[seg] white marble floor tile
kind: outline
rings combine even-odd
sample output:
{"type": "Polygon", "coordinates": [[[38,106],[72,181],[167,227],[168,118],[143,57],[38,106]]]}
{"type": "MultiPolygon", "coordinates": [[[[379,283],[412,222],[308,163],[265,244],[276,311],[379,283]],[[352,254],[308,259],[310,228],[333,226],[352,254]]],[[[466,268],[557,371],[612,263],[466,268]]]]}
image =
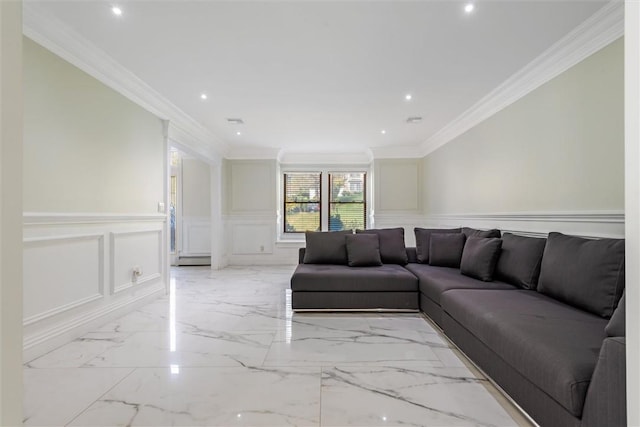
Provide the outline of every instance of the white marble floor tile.
{"type": "Polygon", "coordinates": [[[71,369],[60,368],[56,369],[36,369],[24,368],[24,426],[62,426],[68,423],[88,406],[132,372],[132,369],[104,368],[93,368],[71,369]]]}
{"type": "Polygon", "coordinates": [[[137,370],[86,410],[69,425],[76,426],[273,426],[295,425],[300,426],[315,426],[319,425],[320,405],[320,372],[318,368],[180,368],[174,370],[141,368],[137,370]]]}
{"type": "Polygon", "coordinates": [[[26,367],[41,368],[75,368],[82,367],[88,362],[106,351],[107,349],[124,344],[126,340],[131,334],[118,332],[91,332],[71,342],[25,364],[26,367]]]}
{"type": "Polygon", "coordinates": [[[468,369],[461,368],[375,367],[348,367],[323,368],[321,426],[512,426],[517,425],[512,419],[483,386],[480,380],[474,377],[468,369]]]}
{"type": "Polygon", "coordinates": [[[419,364],[439,361],[437,357],[428,344],[423,341],[419,332],[405,331],[394,336],[389,334],[379,335],[366,330],[345,333],[343,331],[335,332],[327,332],[317,336],[304,336],[296,337],[293,333],[290,341],[286,340],[274,341],[265,360],[265,366],[324,366],[334,364],[362,364],[360,365],[399,363],[415,363],[419,364]]]}
{"type": "Polygon", "coordinates": [[[262,332],[248,332],[234,333],[230,332],[198,330],[191,333],[177,332],[174,340],[169,332],[140,332],[132,333],[124,343],[109,348],[98,356],[89,361],[84,365],[95,367],[160,367],[173,365],[188,366],[241,366],[245,365],[256,366],[261,365],[273,340],[274,334],[262,332]]]}

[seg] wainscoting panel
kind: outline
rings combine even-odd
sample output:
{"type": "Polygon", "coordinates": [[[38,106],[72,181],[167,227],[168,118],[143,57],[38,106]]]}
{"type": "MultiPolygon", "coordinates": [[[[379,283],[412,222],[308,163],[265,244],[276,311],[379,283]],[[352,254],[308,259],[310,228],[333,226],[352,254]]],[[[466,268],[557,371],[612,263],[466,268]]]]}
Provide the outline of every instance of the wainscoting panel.
{"type": "Polygon", "coordinates": [[[24,240],[24,277],[23,281],[24,307],[24,324],[28,325],[102,298],[104,289],[104,239],[102,234],[87,234],[83,235],[30,238],[24,240]]]}
{"type": "Polygon", "coordinates": [[[163,294],[167,287],[166,215],[152,214],[148,215],[132,214],[127,215],[99,214],[25,213],[24,218],[24,360],[28,361],[81,335],[163,294]],[[133,275],[134,267],[139,267],[141,275],[133,275]]]}
{"type": "Polygon", "coordinates": [[[269,254],[273,252],[273,234],[272,230],[273,226],[268,224],[234,224],[232,228],[232,254],[238,255],[261,254],[269,254]]]}
{"type": "Polygon", "coordinates": [[[181,256],[207,256],[211,255],[211,222],[210,218],[187,217],[183,217],[182,222],[183,234],[181,256]]]}
{"type": "Polygon", "coordinates": [[[225,248],[222,258],[226,265],[293,265],[297,263],[297,254],[298,248],[304,246],[304,242],[294,241],[281,242],[276,240],[278,223],[276,215],[266,215],[244,214],[242,215],[228,215],[223,218],[223,224],[225,248]]]}
{"type": "Polygon", "coordinates": [[[111,232],[111,293],[118,293],[133,286],[161,277],[162,265],[162,230],[138,230],[140,231],[111,232]],[[138,276],[133,272],[137,269],[140,273],[138,276]]]}

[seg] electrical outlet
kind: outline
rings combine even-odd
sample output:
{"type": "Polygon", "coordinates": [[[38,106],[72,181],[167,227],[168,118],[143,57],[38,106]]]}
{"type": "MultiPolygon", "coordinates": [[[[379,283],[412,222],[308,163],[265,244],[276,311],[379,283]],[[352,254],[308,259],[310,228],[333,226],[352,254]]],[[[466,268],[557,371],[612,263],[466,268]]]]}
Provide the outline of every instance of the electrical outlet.
{"type": "Polygon", "coordinates": [[[137,280],[143,273],[142,268],[139,266],[134,266],[132,269],[132,273],[133,281],[137,281],[137,280]]]}
{"type": "Polygon", "coordinates": [[[159,214],[160,213],[165,213],[165,203],[163,202],[158,202],[157,209],[159,214]]]}
{"type": "Polygon", "coordinates": [[[260,248],[260,252],[264,252],[265,249],[263,245],[261,245],[260,248]]]}

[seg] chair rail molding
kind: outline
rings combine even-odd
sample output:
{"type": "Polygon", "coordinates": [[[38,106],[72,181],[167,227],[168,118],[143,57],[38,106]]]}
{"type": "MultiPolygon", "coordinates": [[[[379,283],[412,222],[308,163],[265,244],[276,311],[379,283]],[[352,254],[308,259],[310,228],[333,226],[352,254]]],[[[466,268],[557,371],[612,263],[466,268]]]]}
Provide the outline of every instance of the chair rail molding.
{"type": "Polygon", "coordinates": [[[625,215],[623,210],[607,210],[605,211],[574,211],[552,212],[507,212],[456,214],[435,214],[426,216],[424,221],[427,226],[448,226],[495,227],[503,231],[540,236],[545,236],[550,232],[559,232],[587,237],[608,238],[624,238],[625,215]]]}

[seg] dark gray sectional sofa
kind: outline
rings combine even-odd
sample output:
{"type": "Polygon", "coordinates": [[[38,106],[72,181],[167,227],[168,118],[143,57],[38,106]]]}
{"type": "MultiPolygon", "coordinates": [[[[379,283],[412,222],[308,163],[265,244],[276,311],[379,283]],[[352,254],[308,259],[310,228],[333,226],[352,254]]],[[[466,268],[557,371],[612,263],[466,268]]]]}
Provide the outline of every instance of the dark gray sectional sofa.
{"type": "Polygon", "coordinates": [[[366,234],[378,236],[361,238],[350,233],[307,233],[307,248],[300,250],[300,262],[291,280],[293,310],[421,310],[478,366],[541,426],[625,426],[626,420],[624,302],[624,241],[616,239],[586,239],[551,232],[546,240],[507,233],[501,236],[499,230],[447,229],[424,229],[416,228],[416,248],[404,248],[403,229],[367,230],[366,234]],[[323,258],[323,252],[332,253],[328,258],[323,258]]]}

